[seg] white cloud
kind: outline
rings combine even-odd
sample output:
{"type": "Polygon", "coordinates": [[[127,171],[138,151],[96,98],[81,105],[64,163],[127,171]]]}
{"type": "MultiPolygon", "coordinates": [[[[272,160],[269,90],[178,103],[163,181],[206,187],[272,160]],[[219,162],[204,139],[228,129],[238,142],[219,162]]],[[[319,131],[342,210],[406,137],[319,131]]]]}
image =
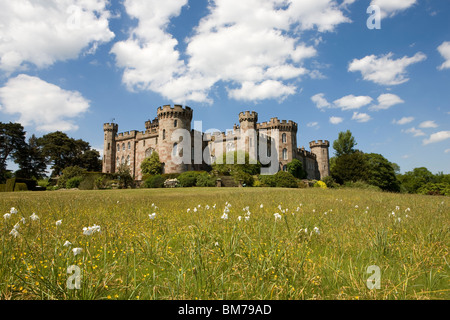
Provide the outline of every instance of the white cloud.
{"type": "Polygon", "coordinates": [[[348,72],[361,72],[363,79],[369,81],[382,85],[398,85],[410,81],[406,74],[406,68],[411,65],[422,61],[426,59],[426,55],[420,52],[419,52],[412,57],[404,57],[396,60],[392,59],[393,53],[389,53],[386,55],[382,55],[378,57],[374,55],[367,56],[361,59],[354,59],[349,65],[348,72]]]}
{"type": "Polygon", "coordinates": [[[311,128],[315,128],[318,129],[319,127],[319,123],[317,122],[311,122],[307,124],[307,127],[311,128]]]}
{"type": "Polygon", "coordinates": [[[443,42],[438,48],[439,53],[441,54],[446,61],[440,66],[438,68],[439,70],[450,69],[450,41],[445,41],[447,42],[443,42]]]}
{"type": "Polygon", "coordinates": [[[373,99],[371,97],[367,96],[359,96],[349,95],[334,101],[334,105],[344,111],[358,109],[371,103],[373,99]]]}
{"type": "Polygon", "coordinates": [[[77,130],[78,126],[73,123],[73,119],[86,112],[89,108],[89,102],[79,92],[73,91],[66,91],[55,85],[46,82],[36,77],[21,74],[15,78],[10,79],[4,87],[0,88],[0,100],[3,106],[2,112],[9,114],[20,114],[18,121],[25,126],[29,126],[34,125],[38,131],[48,132],[57,130],[64,131],[77,130]]]}
{"type": "Polygon", "coordinates": [[[372,118],[366,113],[362,113],[354,112],[353,115],[352,120],[354,120],[361,123],[365,123],[371,120],[372,118]]]}
{"type": "Polygon", "coordinates": [[[329,121],[331,122],[329,123],[336,125],[341,123],[345,120],[343,118],[339,117],[332,116],[334,117],[330,117],[329,121]]]}
{"type": "Polygon", "coordinates": [[[417,1],[418,0],[372,0],[371,5],[377,5],[379,6],[381,10],[382,18],[395,16],[396,14],[409,8],[414,5],[417,1]]]}
{"type": "Polygon", "coordinates": [[[426,121],[422,122],[419,126],[421,128],[436,128],[439,126],[433,121],[426,121]]]}
{"type": "Polygon", "coordinates": [[[77,58],[84,49],[89,53],[93,53],[99,43],[108,42],[114,37],[108,26],[109,11],[105,9],[107,1],[103,0],[57,0],[39,1],[16,0],[12,1],[0,1],[0,62],[0,69],[9,74],[17,70],[27,69],[27,63],[33,64],[40,68],[48,67],[57,61],[63,61],[77,58]]]}
{"type": "Polygon", "coordinates": [[[389,108],[391,107],[398,104],[404,103],[404,102],[401,98],[394,94],[383,94],[378,97],[378,105],[373,106],[368,109],[375,111],[382,110],[390,109],[389,108]]]}
{"type": "Polygon", "coordinates": [[[393,122],[394,124],[403,125],[410,123],[416,119],[413,117],[404,117],[397,121],[398,120],[394,120],[393,122]]]}
{"type": "Polygon", "coordinates": [[[414,127],[411,128],[406,130],[402,130],[402,132],[410,134],[413,134],[414,137],[425,136],[425,134],[422,130],[418,129],[417,129],[414,127]]]}
{"type": "Polygon", "coordinates": [[[427,139],[423,140],[423,144],[426,145],[433,143],[437,143],[445,140],[450,139],[450,131],[440,131],[442,132],[438,132],[431,135],[429,139],[427,139]]]}
{"type": "Polygon", "coordinates": [[[319,94],[314,95],[311,99],[318,109],[330,108],[331,106],[331,104],[325,99],[325,95],[323,93],[319,93],[319,94]]]}
{"type": "Polygon", "coordinates": [[[300,37],[301,31],[315,29],[320,32],[333,31],[337,25],[351,21],[343,15],[335,0],[296,1],[274,0],[211,0],[208,7],[209,13],[202,18],[190,37],[185,40],[187,45],[183,60],[177,41],[167,30],[171,19],[179,15],[188,0],[126,0],[124,4],[128,14],[132,17],[138,19],[138,26],[132,30],[129,39],[116,43],[111,52],[115,54],[117,65],[124,69],[123,81],[130,90],[150,90],[176,102],[194,101],[212,103],[209,92],[216,82],[222,81],[229,85],[228,95],[233,98],[246,101],[254,99],[254,93],[267,85],[271,90],[264,95],[264,99],[282,99],[297,92],[291,80],[297,80],[302,76],[317,77],[317,72],[307,70],[303,65],[304,60],[316,56],[316,48],[307,45],[300,37]],[[275,86],[279,91],[272,90],[275,86]]]}

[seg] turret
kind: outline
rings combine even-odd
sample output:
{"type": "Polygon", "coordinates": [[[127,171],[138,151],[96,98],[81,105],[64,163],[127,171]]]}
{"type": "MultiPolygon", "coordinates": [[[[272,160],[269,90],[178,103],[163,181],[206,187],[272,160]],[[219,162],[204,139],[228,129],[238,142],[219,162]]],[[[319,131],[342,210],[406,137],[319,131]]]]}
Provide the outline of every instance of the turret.
{"type": "Polygon", "coordinates": [[[244,131],[251,129],[256,130],[257,123],[258,119],[258,115],[259,114],[254,111],[244,111],[246,112],[241,112],[239,115],[240,128],[244,131]]]}
{"type": "Polygon", "coordinates": [[[192,109],[188,107],[183,108],[180,104],[173,107],[166,105],[157,109],[157,115],[159,128],[158,151],[161,163],[164,163],[164,173],[184,173],[187,169],[187,164],[175,164],[172,160],[173,153],[176,151],[180,155],[181,149],[176,141],[172,141],[172,136],[173,132],[179,129],[185,129],[190,135],[191,127],[191,123],[193,115],[192,109]]]}
{"type": "Polygon", "coordinates": [[[114,123],[105,123],[103,127],[104,131],[104,148],[102,168],[102,173],[114,173],[116,169],[115,161],[116,153],[116,145],[115,140],[118,130],[118,125],[114,123]]]}
{"type": "Polygon", "coordinates": [[[325,141],[319,140],[318,141],[314,141],[310,142],[310,144],[311,152],[316,155],[316,158],[318,167],[319,175],[321,175],[317,178],[322,179],[330,175],[329,160],[329,152],[330,142],[326,140],[325,141]]]}

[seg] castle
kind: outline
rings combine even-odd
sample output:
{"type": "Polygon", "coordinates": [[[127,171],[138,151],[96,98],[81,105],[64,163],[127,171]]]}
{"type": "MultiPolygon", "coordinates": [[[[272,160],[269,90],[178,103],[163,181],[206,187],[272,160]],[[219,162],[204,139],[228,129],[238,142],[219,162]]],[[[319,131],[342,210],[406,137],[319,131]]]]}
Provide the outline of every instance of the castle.
{"type": "Polygon", "coordinates": [[[258,141],[269,136],[267,146],[267,155],[275,159],[276,171],[287,170],[287,164],[296,159],[301,161],[309,179],[322,179],[330,174],[329,167],[329,141],[318,140],[310,143],[311,152],[297,146],[297,138],[298,124],[292,121],[281,120],[274,118],[267,122],[258,123],[258,113],[248,111],[239,113],[239,125],[234,124],[232,132],[224,132],[206,133],[191,129],[193,110],[188,107],[167,105],[157,109],[157,117],[152,121],[145,122],[145,131],[131,131],[123,133],[118,133],[118,125],[114,123],[104,123],[104,146],[103,173],[114,173],[120,164],[127,163],[135,180],[142,180],[143,175],[140,166],[143,160],[151,155],[154,151],[158,152],[163,168],[163,173],[179,173],[195,170],[204,170],[223,154],[237,150],[239,143],[243,143],[250,150],[256,151],[259,147],[258,141]],[[188,136],[182,138],[190,145],[181,149],[177,139],[174,144],[173,135],[179,132],[186,132],[188,136]],[[185,150],[189,151],[189,158],[193,161],[175,161],[173,155],[182,155],[185,150]],[[200,153],[196,153],[194,148],[201,148],[200,153]]]}

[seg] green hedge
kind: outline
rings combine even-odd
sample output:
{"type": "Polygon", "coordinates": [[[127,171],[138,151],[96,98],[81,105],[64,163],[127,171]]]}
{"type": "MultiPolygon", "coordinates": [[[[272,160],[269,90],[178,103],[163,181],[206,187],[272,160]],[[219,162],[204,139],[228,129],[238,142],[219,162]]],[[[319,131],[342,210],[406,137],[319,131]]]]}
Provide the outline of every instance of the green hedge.
{"type": "Polygon", "coordinates": [[[0,192],[6,192],[6,184],[0,184],[0,192]]]}
{"type": "Polygon", "coordinates": [[[164,187],[164,183],[166,179],[163,176],[159,175],[155,175],[147,178],[144,182],[143,187],[146,188],[162,188],[164,187]]]}
{"type": "Polygon", "coordinates": [[[16,184],[16,179],[14,178],[10,179],[9,178],[6,182],[6,192],[14,192],[15,182],[16,184]]]}
{"type": "Polygon", "coordinates": [[[28,188],[26,183],[16,183],[14,189],[15,192],[26,191],[28,191],[28,188]]]}

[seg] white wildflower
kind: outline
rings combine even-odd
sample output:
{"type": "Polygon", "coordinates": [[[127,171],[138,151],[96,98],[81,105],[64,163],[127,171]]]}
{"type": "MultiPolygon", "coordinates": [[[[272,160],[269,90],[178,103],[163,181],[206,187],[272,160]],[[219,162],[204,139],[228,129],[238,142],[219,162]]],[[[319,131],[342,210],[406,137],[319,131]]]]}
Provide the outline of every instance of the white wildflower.
{"type": "Polygon", "coordinates": [[[397,206],[396,205],[395,210],[399,211],[397,210],[400,210],[400,208],[401,207],[397,206]]]}
{"type": "Polygon", "coordinates": [[[240,216],[238,216],[238,221],[241,221],[242,219],[242,217],[240,216]]]}
{"type": "Polygon", "coordinates": [[[217,242],[215,242],[215,246],[218,247],[219,245],[219,243],[217,242]]]}
{"type": "Polygon", "coordinates": [[[74,255],[75,256],[81,253],[83,250],[82,248],[73,248],[72,251],[74,255]]]}
{"type": "Polygon", "coordinates": [[[318,227],[314,227],[313,231],[317,234],[320,234],[320,231],[318,227]]]}
{"type": "Polygon", "coordinates": [[[7,214],[3,214],[5,215],[3,216],[5,220],[10,219],[11,215],[10,213],[5,213],[7,214]]]}
{"type": "Polygon", "coordinates": [[[16,208],[12,207],[10,210],[10,213],[13,214],[17,214],[17,212],[18,212],[16,208]]]}
{"type": "Polygon", "coordinates": [[[245,216],[244,218],[246,222],[249,221],[250,217],[251,216],[245,216]]]}
{"type": "Polygon", "coordinates": [[[188,214],[190,212],[190,208],[188,208],[187,211],[188,214]]]}
{"type": "Polygon", "coordinates": [[[227,213],[223,213],[222,217],[221,218],[221,219],[226,220],[228,220],[228,214],[227,213]]]}
{"type": "Polygon", "coordinates": [[[34,212],[30,217],[31,220],[34,221],[39,220],[39,218],[34,212]]]}
{"type": "Polygon", "coordinates": [[[281,220],[282,216],[278,213],[276,213],[274,215],[275,219],[276,220],[274,221],[281,220]]]}
{"type": "Polygon", "coordinates": [[[70,246],[73,244],[71,242],[67,241],[66,241],[63,246],[66,247],[70,246]]]}
{"type": "Polygon", "coordinates": [[[57,222],[56,220],[56,226],[60,226],[62,224],[62,220],[58,220],[57,222]]]}
{"type": "Polygon", "coordinates": [[[13,236],[15,237],[13,238],[16,238],[20,235],[18,231],[14,228],[13,228],[9,234],[13,236]]]}
{"type": "Polygon", "coordinates": [[[24,224],[26,224],[26,219],[23,217],[22,216],[21,222],[24,224]]]}
{"type": "Polygon", "coordinates": [[[262,203],[260,206],[261,209],[264,207],[262,203]]]}
{"type": "Polygon", "coordinates": [[[150,220],[154,220],[156,217],[156,213],[151,213],[153,214],[149,214],[149,216],[150,220]]]}
{"type": "Polygon", "coordinates": [[[193,212],[197,212],[197,208],[195,207],[193,210],[193,212]]]}
{"type": "Polygon", "coordinates": [[[86,235],[90,236],[91,235],[95,233],[96,232],[100,232],[100,226],[98,226],[94,224],[92,227],[86,227],[88,228],[84,227],[83,230],[83,234],[86,235]]]}

